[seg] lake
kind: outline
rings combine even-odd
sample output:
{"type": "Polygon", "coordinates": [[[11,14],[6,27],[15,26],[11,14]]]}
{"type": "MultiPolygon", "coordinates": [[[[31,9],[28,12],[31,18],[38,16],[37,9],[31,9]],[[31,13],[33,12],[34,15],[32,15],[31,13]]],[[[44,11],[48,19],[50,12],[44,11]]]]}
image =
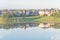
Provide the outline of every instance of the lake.
{"type": "Polygon", "coordinates": [[[0,24],[0,40],[60,40],[60,23],[16,23],[14,24],[0,24]]]}

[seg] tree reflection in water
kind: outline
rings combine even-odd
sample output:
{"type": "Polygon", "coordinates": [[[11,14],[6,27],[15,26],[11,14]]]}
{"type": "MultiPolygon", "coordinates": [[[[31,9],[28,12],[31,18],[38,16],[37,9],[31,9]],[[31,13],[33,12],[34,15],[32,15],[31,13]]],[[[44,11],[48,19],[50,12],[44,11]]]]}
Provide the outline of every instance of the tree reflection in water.
{"type": "Polygon", "coordinates": [[[34,27],[38,27],[43,29],[52,28],[50,27],[58,29],[60,28],[60,23],[17,23],[15,24],[0,24],[0,29],[11,29],[18,28],[22,28],[26,29],[32,27],[30,28],[34,27]]]}

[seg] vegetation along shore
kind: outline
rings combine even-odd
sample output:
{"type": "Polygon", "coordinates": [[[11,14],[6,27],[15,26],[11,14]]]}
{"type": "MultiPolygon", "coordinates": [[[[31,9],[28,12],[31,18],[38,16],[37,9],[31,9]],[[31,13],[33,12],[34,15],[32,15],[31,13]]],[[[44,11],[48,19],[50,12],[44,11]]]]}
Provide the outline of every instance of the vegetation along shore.
{"type": "Polygon", "coordinates": [[[6,9],[0,10],[0,24],[15,23],[35,23],[42,22],[55,23],[60,23],[60,10],[59,9],[55,9],[51,8],[52,9],[37,9],[39,10],[33,9],[26,9],[28,10],[22,9],[8,9],[10,10],[6,9]]]}

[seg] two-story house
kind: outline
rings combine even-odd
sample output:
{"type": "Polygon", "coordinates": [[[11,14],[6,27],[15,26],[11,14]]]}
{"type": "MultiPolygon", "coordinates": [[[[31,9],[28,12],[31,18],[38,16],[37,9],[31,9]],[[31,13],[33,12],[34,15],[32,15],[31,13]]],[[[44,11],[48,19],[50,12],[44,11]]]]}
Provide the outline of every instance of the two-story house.
{"type": "Polygon", "coordinates": [[[50,16],[50,10],[44,9],[39,9],[38,12],[40,16],[50,16]]]}

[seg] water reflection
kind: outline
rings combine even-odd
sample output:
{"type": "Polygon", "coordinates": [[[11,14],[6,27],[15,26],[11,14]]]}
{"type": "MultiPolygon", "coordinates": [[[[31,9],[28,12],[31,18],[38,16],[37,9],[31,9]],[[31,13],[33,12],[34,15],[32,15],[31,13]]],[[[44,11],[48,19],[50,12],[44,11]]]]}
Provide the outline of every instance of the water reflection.
{"type": "Polygon", "coordinates": [[[60,29],[59,28],[60,28],[60,23],[20,23],[18,24],[17,22],[16,24],[4,24],[4,25],[3,24],[0,24],[0,40],[60,40],[60,38],[59,38],[60,36],[59,36],[60,35],[60,29]],[[8,30],[6,30],[7,28],[8,30]],[[25,30],[25,29],[27,29],[25,30]],[[43,30],[44,29],[44,30],[43,30]],[[45,29],[46,29],[46,30],[45,29]],[[59,30],[58,29],[59,29],[59,30]]]}
{"type": "Polygon", "coordinates": [[[1,28],[5,29],[9,29],[20,28],[24,28],[25,29],[34,27],[38,27],[44,29],[50,28],[54,28],[59,29],[60,27],[60,23],[17,23],[13,24],[0,24],[0,29],[3,29],[1,28]]]}

